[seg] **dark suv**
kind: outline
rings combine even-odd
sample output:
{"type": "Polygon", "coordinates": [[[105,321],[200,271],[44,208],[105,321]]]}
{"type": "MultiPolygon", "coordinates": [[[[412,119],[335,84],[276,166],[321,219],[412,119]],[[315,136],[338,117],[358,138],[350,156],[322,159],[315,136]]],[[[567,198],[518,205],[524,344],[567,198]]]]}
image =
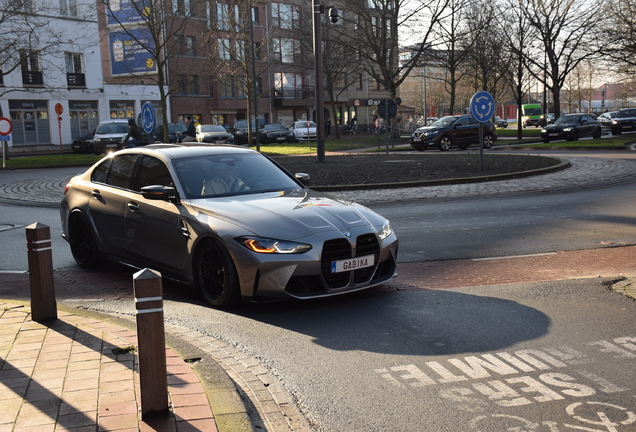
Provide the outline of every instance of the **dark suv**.
{"type": "MultiPolygon", "coordinates": [[[[411,145],[418,151],[426,150],[430,146],[436,146],[442,151],[446,151],[450,149],[453,144],[462,149],[466,149],[472,144],[479,144],[479,122],[474,119],[472,115],[462,115],[460,116],[449,116],[443,117],[430,125],[416,129],[411,136],[411,145]]],[[[484,127],[483,143],[484,148],[488,149],[492,147],[497,138],[495,126],[492,122],[485,122],[484,127]]]]}
{"type": "Polygon", "coordinates": [[[612,121],[611,126],[611,131],[612,135],[619,135],[623,132],[630,132],[636,130],[636,108],[625,108],[619,110],[616,115],[612,121]]]}

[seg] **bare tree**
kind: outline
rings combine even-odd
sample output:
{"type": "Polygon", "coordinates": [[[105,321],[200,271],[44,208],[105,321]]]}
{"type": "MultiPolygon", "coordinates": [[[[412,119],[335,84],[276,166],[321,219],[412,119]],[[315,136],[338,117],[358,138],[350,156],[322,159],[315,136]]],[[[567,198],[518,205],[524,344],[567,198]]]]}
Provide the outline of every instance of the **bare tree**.
{"type": "MultiPolygon", "coordinates": [[[[186,29],[193,22],[192,18],[196,13],[201,14],[204,9],[202,0],[174,0],[170,1],[162,0],[142,0],[123,3],[118,1],[100,0],[98,6],[108,23],[115,26],[116,30],[111,30],[110,35],[118,35],[128,43],[132,54],[147,53],[148,59],[145,64],[146,70],[144,77],[157,84],[160,97],[161,109],[164,114],[163,119],[164,141],[168,142],[168,132],[167,99],[168,95],[178,89],[181,83],[176,82],[170,85],[168,66],[170,61],[183,54],[189,49],[194,49],[186,39],[186,29]],[[122,3],[126,5],[126,9],[121,8],[122,3]]],[[[127,63],[130,75],[136,73],[135,65],[127,63]]],[[[126,53],[125,49],[120,55],[125,60],[126,53]]]]}
{"type": "Polygon", "coordinates": [[[535,31],[539,43],[534,53],[526,57],[529,69],[535,78],[544,83],[552,94],[555,108],[555,118],[559,117],[561,112],[560,95],[569,74],[573,72],[580,63],[598,56],[601,51],[601,42],[600,31],[604,18],[602,2],[590,2],[583,0],[554,0],[547,2],[543,0],[529,0],[518,6],[523,10],[526,18],[535,31]]]}
{"type": "Polygon", "coordinates": [[[253,128],[251,118],[258,122],[258,99],[264,95],[263,88],[263,81],[271,64],[273,59],[268,57],[267,45],[276,41],[265,38],[269,32],[267,28],[255,28],[253,21],[253,12],[256,2],[249,0],[236,0],[223,3],[214,3],[215,10],[211,12],[213,18],[210,23],[210,28],[205,39],[207,46],[211,47],[207,54],[207,72],[225,89],[236,88],[240,97],[245,98],[246,102],[248,125],[248,143],[256,142],[257,150],[260,150],[258,127],[253,128]]]}
{"type": "Polygon", "coordinates": [[[612,0],[605,3],[607,8],[602,12],[608,17],[602,30],[607,44],[603,47],[604,53],[608,55],[615,70],[620,73],[631,75],[636,71],[636,0],[612,0]]]}
{"type": "MultiPolygon", "coordinates": [[[[504,68],[503,77],[511,89],[515,102],[519,108],[523,105],[523,100],[529,89],[531,76],[526,67],[527,50],[534,37],[533,30],[526,16],[516,0],[505,0],[499,7],[499,12],[497,16],[497,23],[495,32],[501,35],[505,49],[502,55],[502,61],[509,66],[504,68]]],[[[522,139],[522,110],[517,108],[517,138],[522,139]]]]}
{"type": "MultiPolygon", "coordinates": [[[[54,93],[59,89],[42,79],[42,71],[46,69],[58,69],[61,73],[65,73],[63,57],[65,52],[73,50],[78,50],[83,46],[96,45],[99,41],[96,35],[89,35],[83,21],[79,20],[75,26],[68,28],[56,25],[56,21],[63,11],[46,3],[33,0],[0,0],[0,26],[3,30],[3,40],[0,49],[0,75],[3,79],[17,71],[21,71],[24,82],[34,83],[34,86],[19,86],[6,83],[0,89],[0,96],[15,91],[27,91],[35,93],[54,93]]],[[[86,17],[79,15],[79,11],[75,10],[73,16],[81,19],[86,17]]]]}

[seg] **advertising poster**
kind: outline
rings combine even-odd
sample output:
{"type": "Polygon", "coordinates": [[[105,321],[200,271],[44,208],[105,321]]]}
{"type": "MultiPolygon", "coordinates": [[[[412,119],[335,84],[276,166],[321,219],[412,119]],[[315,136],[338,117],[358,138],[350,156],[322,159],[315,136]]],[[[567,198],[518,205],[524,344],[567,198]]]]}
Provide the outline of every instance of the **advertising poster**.
{"type": "Polygon", "coordinates": [[[120,24],[124,25],[145,22],[141,15],[146,11],[147,7],[144,6],[147,0],[135,2],[128,0],[110,0],[107,7],[108,25],[113,25],[120,24]]]}
{"type": "Polygon", "coordinates": [[[121,75],[155,73],[157,69],[152,52],[147,50],[154,50],[154,43],[148,30],[144,28],[132,29],[127,31],[113,32],[109,33],[109,42],[112,72],[112,76],[121,75]]]}

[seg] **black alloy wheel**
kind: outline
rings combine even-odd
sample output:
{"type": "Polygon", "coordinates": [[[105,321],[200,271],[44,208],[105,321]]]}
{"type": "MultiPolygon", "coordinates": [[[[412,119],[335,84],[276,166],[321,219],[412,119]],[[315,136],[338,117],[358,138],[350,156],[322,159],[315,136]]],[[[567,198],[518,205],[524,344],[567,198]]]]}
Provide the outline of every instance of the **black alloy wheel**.
{"type": "Polygon", "coordinates": [[[96,266],[99,261],[99,255],[93,231],[86,217],[78,213],[71,216],[69,220],[69,243],[73,257],[77,264],[83,268],[92,268],[96,266]]]}
{"type": "Polygon", "coordinates": [[[240,299],[240,292],[238,284],[238,278],[235,266],[228,252],[217,240],[211,239],[207,239],[199,246],[193,263],[195,282],[197,287],[202,293],[204,297],[212,306],[219,307],[228,307],[238,304],[240,299]]]}
{"type": "Polygon", "coordinates": [[[493,135],[489,133],[488,133],[484,135],[483,140],[483,147],[486,149],[490,149],[494,145],[495,139],[493,135]]]}

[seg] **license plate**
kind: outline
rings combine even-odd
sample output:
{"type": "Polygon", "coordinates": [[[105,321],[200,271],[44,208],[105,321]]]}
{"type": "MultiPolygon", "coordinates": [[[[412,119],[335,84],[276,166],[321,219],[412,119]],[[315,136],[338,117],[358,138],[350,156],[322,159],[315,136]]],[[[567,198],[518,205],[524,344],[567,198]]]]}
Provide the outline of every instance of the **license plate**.
{"type": "Polygon", "coordinates": [[[632,125],[623,125],[623,128],[632,128],[632,125]]]}
{"type": "Polygon", "coordinates": [[[283,137],[278,137],[277,140],[282,141],[286,138],[283,137]]]}
{"type": "Polygon", "coordinates": [[[115,147],[115,148],[119,145],[115,144],[107,144],[106,147],[109,148],[115,147]]]}
{"type": "Polygon", "coordinates": [[[556,133],[553,133],[549,134],[549,136],[557,136],[560,134],[556,133]]]}
{"type": "Polygon", "coordinates": [[[356,270],[362,268],[370,267],[374,265],[375,256],[373,254],[365,256],[359,257],[334,261],[332,261],[331,266],[331,273],[336,273],[356,270]]]}

